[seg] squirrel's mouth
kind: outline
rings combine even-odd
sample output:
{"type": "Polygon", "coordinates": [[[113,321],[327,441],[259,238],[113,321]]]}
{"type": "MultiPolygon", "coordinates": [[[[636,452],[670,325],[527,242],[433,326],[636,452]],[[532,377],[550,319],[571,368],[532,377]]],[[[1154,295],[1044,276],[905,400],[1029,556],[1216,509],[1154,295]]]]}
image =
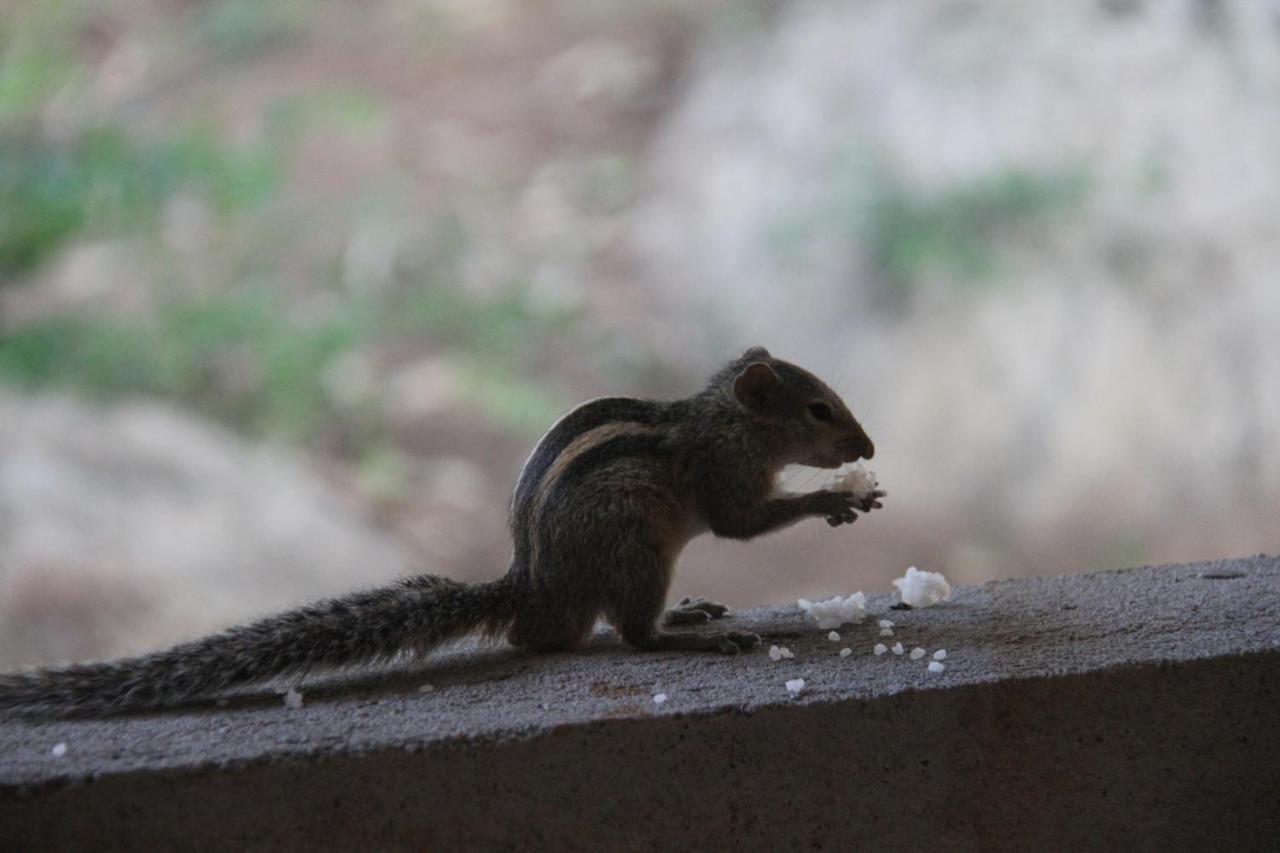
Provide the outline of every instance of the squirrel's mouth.
{"type": "Polygon", "coordinates": [[[869,438],[864,435],[857,438],[841,442],[835,448],[834,455],[844,462],[849,463],[856,462],[861,459],[871,459],[875,453],[874,445],[869,438]]]}
{"type": "Polygon", "coordinates": [[[833,469],[841,467],[844,463],[841,459],[833,455],[816,454],[804,460],[801,464],[811,467],[827,469],[833,469]]]}
{"type": "Polygon", "coordinates": [[[847,463],[852,463],[864,458],[870,458],[874,451],[868,453],[860,446],[856,448],[847,444],[841,444],[827,452],[815,453],[800,464],[812,467],[828,469],[838,468],[847,463]]]}

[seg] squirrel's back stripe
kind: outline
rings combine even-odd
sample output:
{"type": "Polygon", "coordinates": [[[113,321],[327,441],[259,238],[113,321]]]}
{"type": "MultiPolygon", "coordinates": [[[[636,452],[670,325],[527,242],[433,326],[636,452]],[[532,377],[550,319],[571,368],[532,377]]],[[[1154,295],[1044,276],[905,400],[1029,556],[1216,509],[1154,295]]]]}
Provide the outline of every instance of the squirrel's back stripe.
{"type": "MultiPolygon", "coordinates": [[[[545,507],[564,489],[571,490],[586,477],[666,452],[667,437],[661,427],[629,422],[609,422],[586,431],[570,442],[547,469],[527,503],[516,509],[529,529],[540,528],[545,507]]],[[[517,541],[517,558],[536,561],[540,542],[536,536],[517,541]]]]}
{"type": "Polygon", "coordinates": [[[606,397],[586,402],[560,418],[537,444],[526,461],[519,476],[512,500],[513,514],[519,514],[522,507],[527,506],[549,469],[569,445],[582,435],[603,425],[615,423],[656,424],[665,420],[664,406],[656,402],[624,397],[606,397]]]}
{"type": "Polygon", "coordinates": [[[615,461],[653,455],[661,451],[665,442],[665,433],[658,427],[632,423],[609,423],[596,428],[580,436],[568,445],[547,471],[539,492],[539,500],[556,487],[579,480],[591,472],[602,470],[615,461]]]}
{"type": "Polygon", "coordinates": [[[516,563],[525,562],[530,556],[529,532],[531,520],[549,470],[572,443],[583,435],[607,424],[658,424],[671,419],[671,404],[626,397],[605,397],[585,402],[560,418],[539,441],[526,461],[517,480],[510,506],[511,528],[513,532],[516,563]]]}
{"type": "MultiPolygon", "coordinates": [[[[571,496],[581,489],[583,480],[596,475],[618,472],[627,466],[643,465],[644,461],[668,457],[671,452],[667,435],[661,428],[634,424],[610,424],[589,432],[569,446],[548,472],[528,511],[530,523],[536,526],[545,524],[542,518],[547,506],[568,506],[557,500],[557,495],[571,496]]],[[[541,542],[535,537],[530,543],[528,554],[530,559],[536,560],[541,542]]]]}

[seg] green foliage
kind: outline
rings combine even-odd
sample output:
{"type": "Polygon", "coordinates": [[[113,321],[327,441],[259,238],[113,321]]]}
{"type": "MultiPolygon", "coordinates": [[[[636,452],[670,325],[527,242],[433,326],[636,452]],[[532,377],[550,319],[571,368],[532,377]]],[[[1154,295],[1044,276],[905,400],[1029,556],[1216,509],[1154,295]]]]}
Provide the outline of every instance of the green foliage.
{"type": "Polygon", "coordinates": [[[267,151],[233,152],[220,147],[210,135],[196,132],[158,142],[136,142],[116,128],[102,127],[81,134],[66,142],[54,143],[23,133],[0,134],[0,276],[9,277],[29,271],[72,237],[84,231],[115,231],[150,224],[165,200],[184,187],[199,192],[223,212],[264,199],[277,181],[276,159],[267,151]]]}
{"type": "Polygon", "coordinates": [[[895,182],[883,180],[873,192],[865,218],[866,228],[864,236],[872,262],[889,283],[897,287],[908,288],[929,270],[941,271],[961,281],[975,281],[990,276],[995,266],[994,238],[1054,210],[1061,210],[1077,203],[1087,190],[1087,182],[1079,171],[1040,174],[1021,169],[1008,169],[931,194],[916,193],[895,182]]]}
{"type": "Polygon", "coordinates": [[[295,139],[309,132],[333,133],[338,132],[349,133],[383,128],[387,121],[387,104],[375,93],[349,88],[329,88],[286,96],[271,106],[268,118],[273,136],[282,141],[295,139]]]}
{"type": "Polygon", "coordinates": [[[71,161],[55,152],[43,151],[39,145],[0,140],[0,275],[8,276],[23,272],[37,264],[83,226],[86,219],[89,195],[82,186],[80,172],[71,161]]]}
{"type": "MultiPolygon", "coordinates": [[[[180,189],[199,193],[222,213],[266,198],[276,184],[279,156],[272,142],[249,150],[233,150],[221,144],[212,129],[194,128],[148,139],[128,132],[122,119],[101,117],[79,121],[71,119],[80,112],[75,105],[92,103],[93,67],[85,59],[85,33],[112,13],[84,0],[49,0],[19,4],[0,21],[0,282],[27,273],[75,236],[149,227],[165,201],[180,189]],[[51,139],[47,110],[52,102],[63,101],[57,133],[51,139]]],[[[299,15],[296,0],[267,4],[223,0],[201,6],[197,30],[202,32],[277,31],[299,15]]]]}
{"type": "Polygon", "coordinates": [[[529,362],[541,342],[568,330],[574,313],[567,309],[548,312],[534,309],[524,288],[512,286],[492,296],[479,297],[448,287],[417,287],[404,296],[388,318],[387,331],[391,334],[425,335],[472,355],[466,375],[472,404],[492,421],[515,432],[536,436],[563,410],[564,401],[531,377],[529,362]]]}
{"type": "Polygon", "coordinates": [[[558,314],[547,316],[533,310],[521,288],[508,288],[490,297],[480,298],[452,288],[423,286],[412,289],[401,301],[390,323],[399,331],[430,335],[436,339],[487,353],[491,360],[512,367],[520,364],[538,338],[532,332],[540,334],[553,331],[566,319],[566,315],[558,314]]]}
{"type": "MultiPolygon", "coordinates": [[[[376,392],[360,402],[334,400],[330,370],[342,356],[446,344],[465,367],[475,409],[507,428],[523,430],[544,426],[559,405],[530,375],[528,360],[549,330],[562,328],[562,317],[539,310],[518,285],[483,298],[436,285],[410,287],[392,282],[376,292],[346,293],[325,273],[325,241],[301,246],[311,234],[280,186],[290,152],[298,141],[338,133],[360,140],[386,130],[388,106],[376,93],[349,87],[295,91],[270,105],[262,115],[263,142],[247,148],[226,146],[213,126],[145,132],[135,125],[141,104],[193,71],[210,74],[305,31],[316,17],[314,4],[216,0],[164,13],[180,26],[132,29],[143,38],[166,38],[157,69],[119,103],[94,90],[101,71],[86,33],[114,32],[116,10],[82,0],[45,0],[20,5],[0,20],[0,287],[40,286],[41,280],[21,281],[76,240],[129,235],[127,248],[145,280],[132,290],[151,299],[147,311],[62,314],[13,326],[0,319],[0,381],[28,387],[69,387],[100,396],[161,395],[252,433],[301,442],[335,431],[363,451],[386,436],[376,412],[376,392]],[[154,237],[169,200],[189,193],[218,214],[195,257],[179,256],[154,237]],[[186,284],[186,265],[199,264],[193,287],[186,284]]],[[[442,280],[467,247],[461,219],[443,222],[408,266],[442,280]]],[[[358,216],[353,208],[306,210],[328,235],[358,216]]],[[[218,112],[197,104],[175,116],[207,115],[215,123],[218,112]]]]}
{"type": "Polygon", "coordinates": [[[1072,166],[1037,171],[1013,166],[934,190],[915,189],[899,178],[883,156],[854,146],[833,164],[828,182],[811,207],[779,217],[766,234],[777,259],[791,269],[804,264],[807,250],[816,240],[860,245],[889,301],[894,303],[934,276],[957,285],[974,285],[998,279],[1000,254],[1012,237],[1033,232],[1078,207],[1090,189],[1087,170],[1072,166]]]}
{"type": "Polygon", "coordinates": [[[215,54],[225,60],[240,59],[289,37],[299,30],[306,14],[306,7],[294,0],[273,0],[267,3],[260,0],[217,0],[201,5],[194,22],[196,33],[215,54]]]}
{"type": "Polygon", "coordinates": [[[470,297],[445,288],[419,288],[381,303],[335,297],[328,310],[306,320],[266,287],[243,287],[209,297],[175,297],[163,302],[146,318],[63,316],[27,325],[0,336],[0,381],[28,387],[65,386],[100,395],[151,394],[175,399],[252,433],[305,442],[327,423],[341,422],[344,414],[325,388],[328,369],[340,355],[400,336],[430,334],[486,356],[468,362],[468,382],[476,408],[504,426],[524,433],[544,425],[556,412],[560,402],[526,379],[521,367],[532,343],[566,320],[534,313],[516,289],[493,298],[470,297]]]}
{"type": "Polygon", "coordinates": [[[38,3],[7,4],[0,19],[0,125],[30,115],[57,92],[83,76],[83,70],[73,48],[75,30],[82,21],[81,11],[63,0],[46,0],[38,3]]]}
{"type": "Polygon", "coordinates": [[[474,364],[467,377],[470,390],[470,401],[483,414],[495,423],[513,432],[533,438],[542,434],[566,409],[566,401],[548,389],[546,383],[535,382],[525,374],[487,361],[481,361],[474,364]]]}
{"type": "Polygon", "coordinates": [[[334,357],[364,336],[359,311],[342,311],[309,323],[294,322],[279,301],[263,290],[241,290],[206,298],[176,301],[160,305],[148,319],[107,318],[81,315],[59,317],[19,328],[0,338],[0,380],[26,386],[64,385],[107,397],[130,392],[176,397],[222,419],[256,432],[292,438],[304,438],[326,406],[321,373],[334,357]]]}

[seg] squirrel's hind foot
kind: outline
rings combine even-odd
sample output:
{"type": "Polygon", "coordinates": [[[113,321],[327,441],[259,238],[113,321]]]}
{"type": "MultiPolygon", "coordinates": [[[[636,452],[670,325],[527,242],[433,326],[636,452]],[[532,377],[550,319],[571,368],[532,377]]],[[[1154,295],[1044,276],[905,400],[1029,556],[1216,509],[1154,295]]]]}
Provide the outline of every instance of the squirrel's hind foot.
{"type": "Polygon", "coordinates": [[[624,633],[624,639],[633,646],[646,651],[712,651],[735,655],[759,646],[761,642],[759,635],[750,632],[736,631],[705,633],[667,632],[651,629],[642,635],[624,633]]]}
{"type": "Polygon", "coordinates": [[[728,606],[703,598],[695,598],[685,597],[665,613],[663,619],[663,625],[670,626],[697,624],[704,624],[713,619],[725,616],[729,611],[728,606]]]}

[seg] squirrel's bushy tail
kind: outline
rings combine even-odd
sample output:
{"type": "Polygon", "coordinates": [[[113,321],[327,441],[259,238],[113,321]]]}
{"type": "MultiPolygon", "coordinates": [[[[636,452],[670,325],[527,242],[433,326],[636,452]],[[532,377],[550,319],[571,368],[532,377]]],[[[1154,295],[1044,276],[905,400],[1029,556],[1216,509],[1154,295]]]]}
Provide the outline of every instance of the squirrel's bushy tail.
{"type": "Polygon", "coordinates": [[[466,584],[436,576],[418,575],[392,585],[324,601],[143,656],[0,675],[0,709],[61,714],[102,714],[167,705],[213,694],[225,689],[310,669],[389,661],[401,653],[423,653],[441,642],[476,630],[499,633],[514,617],[514,582],[509,578],[481,584],[466,584]]]}

